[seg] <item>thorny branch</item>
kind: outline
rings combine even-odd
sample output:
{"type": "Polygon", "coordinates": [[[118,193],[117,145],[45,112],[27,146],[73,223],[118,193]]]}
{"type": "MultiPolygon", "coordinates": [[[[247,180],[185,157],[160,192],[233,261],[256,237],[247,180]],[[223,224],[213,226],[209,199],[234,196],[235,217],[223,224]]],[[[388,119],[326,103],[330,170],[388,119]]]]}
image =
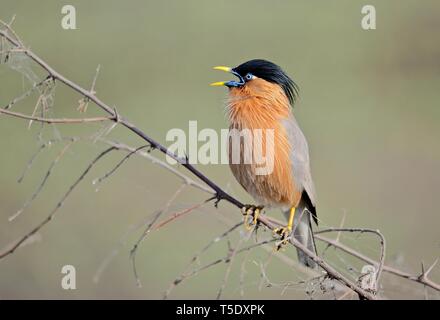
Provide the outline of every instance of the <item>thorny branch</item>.
{"type": "MultiPolygon", "coordinates": [[[[425,286],[431,287],[433,289],[440,292],[440,284],[436,283],[428,278],[429,273],[438,261],[438,259],[436,259],[429,269],[419,275],[414,275],[400,270],[396,268],[390,266],[384,265],[382,271],[392,274],[396,276],[404,278],[411,281],[417,282],[425,286]]],[[[371,265],[377,265],[376,261],[343,244],[338,241],[316,234],[315,238],[325,243],[330,246],[334,247],[343,251],[371,265]]]]}
{"type": "MultiPolygon", "coordinates": [[[[323,242],[328,245],[336,248],[371,265],[377,266],[379,271],[379,265],[384,262],[385,256],[385,248],[381,246],[381,257],[379,262],[376,261],[345,245],[339,241],[340,236],[340,232],[349,232],[372,233],[378,236],[381,242],[385,241],[382,234],[376,230],[357,228],[333,228],[325,229],[315,232],[315,238],[323,242]],[[321,233],[338,232],[336,240],[322,236],[321,233]]],[[[383,271],[408,280],[413,281],[432,288],[437,291],[440,291],[440,285],[436,283],[428,278],[429,273],[437,261],[427,270],[423,277],[423,273],[419,275],[413,275],[387,265],[383,265],[382,269],[383,271]]],[[[142,157],[151,162],[162,167],[167,170],[175,174],[181,179],[184,185],[188,185],[208,193],[212,194],[211,190],[205,187],[179,171],[175,171],[175,168],[170,166],[166,163],[146,152],[138,152],[137,155],[142,157]]],[[[195,261],[199,260],[200,256],[215,244],[225,238],[244,223],[240,222],[231,226],[228,230],[212,240],[196,254],[194,255],[186,269],[185,274],[189,272],[188,270],[195,261]]],[[[116,147],[119,150],[123,150],[132,153],[137,149],[121,143],[107,140],[102,140],[103,143],[116,147]]],[[[291,264],[295,261],[287,261],[288,258],[280,252],[275,256],[282,260],[285,264],[291,264]]],[[[267,217],[271,222],[279,227],[283,223],[271,217],[267,217]]],[[[268,250],[273,252],[273,248],[269,247],[268,250]]],[[[293,267],[298,267],[295,263],[293,267]]],[[[310,269],[305,269],[311,273],[310,269]]],[[[380,276],[379,272],[375,274],[380,276]]],[[[173,284],[171,288],[176,287],[173,284]]],[[[146,229],[150,230],[151,226],[146,229]]],[[[313,277],[317,277],[316,273],[313,277]]]]}
{"type": "Polygon", "coordinates": [[[380,242],[381,253],[377,271],[376,272],[376,281],[375,279],[376,287],[376,292],[377,290],[377,285],[379,282],[380,278],[384,265],[385,259],[386,245],[384,236],[377,230],[375,230],[364,228],[330,228],[321,230],[315,232],[315,234],[319,234],[333,232],[338,232],[338,236],[336,239],[337,242],[339,242],[339,232],[348,232],[369,233],[374,234],[379,238],[380,242]]]}
{"type": "MultiPolygon", "coordinates": [[[[187,158],[182,158],[171,152],[165,147],[118,113],[115,108],[111,107],[96,96],[95,86],[99,71],[98,67],[90,90],[85,89],[56,71],[48,64],[31,50],[25,47],[21,40],[8,24],[0,21],[4,28],[0,30],[1,41],[7,41],[13,47],[5,54],[9,55],[14,52],[19,52],[24,54],[48,73],[47,78],[36,84],[27,92],[11,101],[4,108],[0,108],[0,114],[28,120],[54,124],[85,123],[111,121],[126,128],[149,144],[138,148],[132,148],[121,143],[100,139],[104,143],[110,146],[97,156],[71,186],[46,219],[25,235],[9,248],[0,253],[0,259],[11,254],[54,218],[55,214],[67,198],[97,162],[104,156],[114,150],[124,150],[129,152],[118,165],[98,182],[106,178],[115,171],[133,154],[144,157],[170,171],[182,179],[184,183],[214,195],[204,203],[215,200],[215,207],[222,200],[226,201],[240,209],[244,207],[242,203],[225,191],[187,161],[187,158]],[[105,117],[85,118],[80,119],[48,118],[44,116],[35,116],[35,112],[30,116],[9,110],[14,104],[31,95],[34,90],[46,83],[48,79],[60,82],[81,95],[79,111],[86,111],[88,103],[92,102],[110,116],[105,117]],[[174,168],[141,150],[147,146],[151,149],[156,149],[175,160],[204,183],[195,181],[174,168]]],[[[322,237],[318,233],[317,238],[366,262],[379,267],[376,276],[377,282],[382,271],[386,271],[407,279],[418,282],[439,291],[439,285],[428,279],[428,275],[435,265],[435,262],[426,272],[423,268],[421,276],[413,276],[384,265],[385,253],[385,240],[381,233],[375,230],[359,229],[336,228],[320,231],[320,233],[337,231],[342,232],[372,232],[379,236],[381,243],[381,255],[379,263],[341,244],[338,239],[336,241],[322,237]]],[[[355,292],[363,299],[376,299],[377,290],[369,291],[336,270],[321,258],[293,239],[292,244],[304,252],[320,266],[326,273],[326,277],[337,280],[355,292]]],[[[184,274],[175,280],[165,296],[169,294],[174,287],[185,279],[221,262],[229,263],[235,255],[275,241],[275,239],[261,241],[242,249],[235,247],[226,257],[214,261],[197,269],[184,274]]],[[[159,228],[163,225],[193,210],[203,204],[200,204],[177,213],[169,219],[153,227],[161,212],[157,213],[131,252],[135,271],[134,258],[137,246],[151,230],[159,228]]],[[[273,231],[277,226],[273,219],[261,214],[257,219],[257,223],[273,231]]],[[[51,166],[45,178],[30,201],[38,194],[50,174],[51,166]]],[[[223,237],[240,225],[241,223],[234,226],[225,233],[223,237]]],[[[212,244],[208,244],[201,252],[205,251],[212,244]]],[[[224,279],[225,283],[229,272],[229,267],[224,279]]],[[[33,157],[28,164],[28,168],[32,165],[33,157]]],[[[219,297],[224,286],[219,290],[219,297]]],[[[58,160],[53,161],[54,166],[58,160]]],[[[43,150],[44,146],[39,151],[43,150]]]]}

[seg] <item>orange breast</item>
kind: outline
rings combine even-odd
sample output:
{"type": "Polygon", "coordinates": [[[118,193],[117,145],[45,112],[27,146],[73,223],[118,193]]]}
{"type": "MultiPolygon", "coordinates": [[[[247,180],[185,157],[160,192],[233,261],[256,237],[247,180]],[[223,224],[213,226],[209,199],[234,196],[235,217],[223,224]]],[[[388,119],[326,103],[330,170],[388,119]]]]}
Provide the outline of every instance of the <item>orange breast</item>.
{"type": "MultiPolygon", "coordinates": [[[[258,78],[248,82],[245,86],[230,89],[228,105],[228,115],[230,123],[230,129],[248,129],[253,134],[255,129],[261,129],[262,134],[261,149],[265,157],[273,157],[273,171],[269,174],[257,175],[257,167],[256,163],[246,164],[232,164],[231,143],[229,147],[229,161],[231,170],[238,181],[259,203],[268,206],[280,205],[297,206],[301,195],[295,185],[290,157],[291,146],[281,121],[288,118],[291,112],[290,104],[283,90],[279,86],[258,78]],[[273,129],[273,146],[265,137],[268,129],[273,129]],[[267,151],[272,154],[265,154],[266,146],[268,146],[267,151]]],[[[240,151],[243,156],[244,149],[243,143],[240,151]]]]}

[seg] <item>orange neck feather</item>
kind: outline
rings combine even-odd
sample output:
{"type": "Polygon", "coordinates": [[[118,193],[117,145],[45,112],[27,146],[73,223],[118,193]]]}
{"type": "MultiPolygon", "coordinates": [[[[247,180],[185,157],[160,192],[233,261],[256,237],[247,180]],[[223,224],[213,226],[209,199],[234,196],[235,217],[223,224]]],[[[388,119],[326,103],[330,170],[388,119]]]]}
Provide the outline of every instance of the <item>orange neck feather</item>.
{"type": "Polygon", "coordinates": [[[247,83],[245,86],[237,88],[231,88],[229,93],[228,110],[228,115],[231,125],[237,125],[238,127],[251,129],[256,128],[276,128],[277,121],[288,118],[291,112],[290,104],[282,88],[275,84],[257,78],[247,83]]]}

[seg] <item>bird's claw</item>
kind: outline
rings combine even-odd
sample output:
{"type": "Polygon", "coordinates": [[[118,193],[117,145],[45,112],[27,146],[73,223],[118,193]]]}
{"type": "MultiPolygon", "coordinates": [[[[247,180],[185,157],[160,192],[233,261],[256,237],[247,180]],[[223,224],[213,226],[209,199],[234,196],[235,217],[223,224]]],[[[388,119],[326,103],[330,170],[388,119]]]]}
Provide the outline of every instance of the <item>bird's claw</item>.
{"type": "Polygon", "coordinates": [[[288,243],[290,239],[290,235],[292,230],[287,226],[285,227],[279,228],[275,228],[273,231],[274,236],[279,237],[280,240],[276,242],[275,250],[278,251],[284,247],[288,243]]]}
{"type": "Polygon", "coordinates": [[[263,209],[263,206],[247,205],[246,205],[242,207],[242,213],[245,217],[244,218],[244,225],[246,230],[249,231],[251,230],[253,225],[257,226],[258,221],[258,217],[263,209]],[[250,217],[252,217],[252,222],[248,222],[250,217]]]}

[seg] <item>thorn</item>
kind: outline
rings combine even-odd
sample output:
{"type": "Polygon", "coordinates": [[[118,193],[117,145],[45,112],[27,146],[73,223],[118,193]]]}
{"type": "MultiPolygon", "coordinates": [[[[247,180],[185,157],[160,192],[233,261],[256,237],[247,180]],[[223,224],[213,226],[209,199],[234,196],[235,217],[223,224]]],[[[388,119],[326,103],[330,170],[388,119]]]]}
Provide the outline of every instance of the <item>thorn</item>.
{"type": "Polygon", "coordinates": [[[114,112],[114,116],[115,120],[114,118],[115,123],[119,123],[120,121],[120,117],[118,112],[117,111],[116,107],[114,106],[113,108],[114,112]]]}
{"type": "Polygon", "coordinates": [[[8,27],[11,28],[13,23],[14,23],[14,22],[16,18],[16,14],[14,14],[11,19],[9,23],[8,22],[8,27]]]}
{"type": "Polygon", "coordinates": [[[438,257],[428,269],[426,272],[424,272],[426,278],[428,276],[430,272],[431,272],[438,262],[439,258],[438,257]]]}
{"type": "Polygon", "coordinates": [[[227,254],[231,254],[233,251],[232,245],[230,240],[231,239],[227,238],[228,251],[229,253],[227,254]]]}
{"type": "Polygon", "coordinates": [[[96,69],[95,75],[93,79],[91,87],[90,92],[92,95],[96,95],[96,93],[97,93],[95,89],[96,85],[96,83],[99,73],[100,69],[100,65],[99,63],[96,69]]]}
{"type": "Polygon", "coordinates": [[[150,144],[149,149],[148,147],[147,153],[150,153],[156,149],[158,148],[155,146],[150,144]]]}
{"type": "MultiPolygon", "coordinates": [[[[343,216],[341,220],[340,227],[342,229],[344,225],[346,216],[346,211],[344,208],[343,212],[343,216]]],[[[340,230],[337,234],[337,236],[335,240],[338,243],[342,232],[340,230]]]]}
{"type": "Polygon", "coordinates": [[[206,200],[205,203],[207,203],[215,199],[216,199],[214,203],[214,205],[217,209],[218,205],[218,203],[221,199],[216,195],[215,195],[211,197],[206,200]]]}

